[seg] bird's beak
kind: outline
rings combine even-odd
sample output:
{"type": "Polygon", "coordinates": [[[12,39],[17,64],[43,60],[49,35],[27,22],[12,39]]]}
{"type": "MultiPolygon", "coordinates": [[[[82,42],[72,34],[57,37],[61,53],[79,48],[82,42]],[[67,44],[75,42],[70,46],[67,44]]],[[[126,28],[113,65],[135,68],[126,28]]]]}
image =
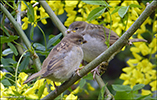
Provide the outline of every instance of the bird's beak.
{"type": "Polygon", "coordinates": [[[72,33],[70,32],[73,30],[69,29],[67,31],[66,29],[66,34],[72,33]]]}
{"type": "Polygon", "coordinates": [[[87,41],[85,39],[81,44],[87,43],[87,41]]]}
{"type": "Polygon", "coordinates": [[[64,32],[67,34],[69,34],[77,31],[74,30],[69,29],[64,32]]]}
{"type": "Polygon", "coordinates": [[[77,32],[74,30],[72,30],[72,32],[77,32]]]}

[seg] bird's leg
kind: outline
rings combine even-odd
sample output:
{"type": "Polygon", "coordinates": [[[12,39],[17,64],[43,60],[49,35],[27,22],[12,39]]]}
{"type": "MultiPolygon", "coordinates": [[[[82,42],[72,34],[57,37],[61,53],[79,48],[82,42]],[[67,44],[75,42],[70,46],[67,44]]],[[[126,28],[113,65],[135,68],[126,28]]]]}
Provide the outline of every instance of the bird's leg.
{"type": "Polygon", "coordinates": [[[56,88],[55,91],[56,95],[57,93],[57,91],[58,87],[56,85],[54,81],[53,82],[54,86],[56,88]]]}
{"type": "Polygon", "coordinates": [[[93,79],[95,79],[96,74],[100,76],[100,74],[104,72],[106,70],[106,66],[108,66],[108,62],[102,62],[101,64],[96,67],[96,68],[91,71],[92,73],[93,71],[93,79]]]}
{"type": "Polygon", "coordinates": [[[81,65],[82,63],[82,67],[77,68],[75,71],[77,74],[77,75],[81,77],[80,72],[79,74],[79,70],[81,70],[86,64],[87,66],[87,62],[83,60],[82,59],[81,65]]]}
{"type": "Polygon", "coordinates": [[[104,61],[106,62],[102,62],[100,65],[100,74],[103,74],[107,69],[108,65],[108,61],[104,61]]]}
{"type": "Polygon", "coordinates": [[[78,68],[74,71],[78,74],[77,75],[81,77],[80,72],[79,74],[79,70],[80,70],[85,66],[83,66],[78,68]]]}
{"type": "Polygon", "coordinates": [[[100,73],[99,69],[100,65],[99,65],[90,72],[93,73],[93,79],[95,79],[96,74],[100,76],[99,71],[100,73]]]}

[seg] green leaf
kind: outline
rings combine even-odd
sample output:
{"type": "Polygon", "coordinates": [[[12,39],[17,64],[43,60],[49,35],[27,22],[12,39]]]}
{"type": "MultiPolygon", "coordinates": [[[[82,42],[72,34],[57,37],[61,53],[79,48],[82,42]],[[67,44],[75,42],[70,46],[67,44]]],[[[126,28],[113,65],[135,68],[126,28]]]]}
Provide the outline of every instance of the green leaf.
{"type": "Polygon", "coordinates": [[[116,95],[114,96],[115,98],[115,100],[133,100],[133,97],[131,96],[133,96],[131,92],[130,93],[124,92],[116,92],[116,95]]]}
{"type": "Polygon", "coordinates": [[[151,94],[147,95],[141,96],[140,97],[135,100],[156,100],[156,99],[151,97],[151,94]]]}
{"type": "Polygon", "coordinates": [[[37,49],[36,53],[41,53],[39,54],[46,56],[44,55],[48,56],[49,52],[50,51],[38,51],[37,49]]]}
{"type": "Polygon", "coordinates": [[[17,57],[18,53],[17,50],[13,44],[9,42],[8,45],[17,57]]]}
{"type": "Polygon", "coordinates": [[[133,90],[129,87],[131,86],[120,85],[112,85],[113,89],[116,91],[120,91],[121,92],[126,91],[130,91],[133,90]]]}
{"type": "Polygon", "coordinates": [[[46,82],[44,82],[44,84],[39,88],[38,95],[39,99],[40,99],[43,93],[45,88],[46,82]]]}
{"type": "Polygon", "coordinates": [[[2,56],[6,56],[13,53],[13,51],[9,48],[5,49],[2,53],[2,56]]]}
{"type": "Polygon", "coordinates": [[[21,93],[20,93],[16,91],[12,90],[13,93],[17,96],[21,96],[21,93]]]}
{"type": "Polygon", "coordinates": [[[20,66],[19,67],[20,72],[21,71],[25,69],[26,69],[27,65],[28,66],[30,58],[29,60],[30,57],[28,56],[26,56],[23,61],[22,61],[20,66]]]}
{"type": "Polygon", "coordinates": [[[10,58],[1,58],[1,61],[3,65],[16,64],[17,62],[10,58]]]}
{"type": "Polygon", "coordinates": [[[57,96],[54,100],[63,100],[63,92],[61,95],[57,96]]]}
{"type": "Polygon", "coordinates": [[[142,6],[134,4],[131,4],[128,6],[133,7],[144,8],[142,6]]]}
{"type": "Polygon", "coordinates": [[[8,32],[4,26],[4,23],[3,26],[0,22],[0,25],[2,29],[6,34],[8,36],[10,36],[9,32],[8,32]]]}
{"type": "Polygon", "coordinates": [[[11,82],[7,80],[9,79],[3,79],[2,81],[1,79],[2,84],[4,84],[6,86],[11,86],[13,84],[9,83],[11,82]]]}
{"type": "Polygon", "coordinates": [[[62,35],[62,33],[61,33],[57,35],[52,38],[48,41],[47,48],[48,48],[56,42],[62,35]]]}
{"type": "Polygon", "coordinates": [[[133,91],[136,91],[141,89],[146,85],[142,84],[138,84],[133,87],[133,91]]]}
{"type": "Polygon", "coordinates": [[[28,8],[28,13],[27,11],[28,21],[33,22],[34,22],[34,10],[31,3],[30,5],[29,3],[28,8]]]}
{"type": "Polygon", "coordinates": [[[101,89],[100,94],[99,92],[98,100],[104,100],[105,87],[107,86],[103,86],[101,89]]]}
{"type": "Polygon", "coordinates": [[[105,1],[101,1],[97,0],[97,1],[92,0],[94,1],[82,0],[82,2],[89,4],[96,5],[100,5],[109,6],[107,2],[105,1]]]}
{"type": "Polygon", "coordinates": [[[34,43],[33,46],[37,49],[43,51],[47,50],[44,48],[46,47],[39,43],[34,43]]]}
{"type": "Polygon", "coordinates": [[[106,9],[106,7],[98,7],[94,9],[90,12],[90,13],[87,18],[87,21],[91,21],[91,20],[95,19],[103,14],[106,9]]]}
{"type": "Polygon", "coordinates": [[[119,6],[115,8],[111,14],[111,15],[117,12],[118,12],[118,10],[122,7],[120,6],[119,6]]]}
{"type": "Polygon", "coordinates": [[[81,81],[79,83],[80,88],[84,88],[82,87],[86,84],[86,80],[85,79],[81,79],[81,81]]]}
{"type": "Polygon", "coordinates": [[[124,17],[124,16],[127,12],[129,8],[129,6],[124,6],[126,7],[121,7],[118,11],[119,16],[122,18],[124,17]]]}
{"type": "Polygon", "coordinates": [[[34,33],[34,25],[31,25],[30,38],[31,40],[35,40],[33,39],[34,33]]]}
{"type": "Polygon", "coordinates": [[[0,44],[2,44],[10,42],[18,39],[20,37],[16,36],[10,36],[8,37],[4,36],[0,36],[0,44]]]}
{"type": "Polygon", "coordinates": [[[93,80],[93,76],[92,73],[88,73],[87,75],[82,78],[88,80],[93,80]]]}

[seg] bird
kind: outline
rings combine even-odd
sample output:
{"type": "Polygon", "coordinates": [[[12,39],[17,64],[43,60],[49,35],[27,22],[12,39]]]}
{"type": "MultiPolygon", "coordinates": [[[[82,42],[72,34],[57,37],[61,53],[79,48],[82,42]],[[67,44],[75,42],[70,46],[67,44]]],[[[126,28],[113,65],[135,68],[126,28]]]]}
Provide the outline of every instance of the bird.
{"type": "MultiPolygon", "coordinates": [[[[84,57],[83,59],[88,62],[90,62],[104,51],[108,48],[106,44],[105,45],[106,39],[105,40],[104,29],[107,37],[108,39],[109,35],[109,29],[102,26],[101,25],[89,24],[85,22],[81,21],[76,21],[71,24],[66,32],[68,34],[75,32],[79,32],[84,38],[84,39],[88,41],[86,44],[82,45],[82,48],[84,53],[84,57]]],[[[119,39],[119,36],[113,31],[111,31],[110,39],[109,44],[110,45],[112,45],[115,41],[119,39]]]]}
{"type": "Polygon", "coordinates": [[[50,52],[47,58],[43,61],[42,68],[40,71],[32,75],[24,81],[24,85],[25,84],[40,76],[41,78],[39,79],[44,78],[49,79],[53,81],[53,83],[56,82],[62,82],[67,80],[71,78],[74,73],[75,75],[75,72],[81,63],[81,62],[83,58],[83,51],[81,45],[85,43],[86,43],[86,41],[80,34],[76,32],[76,34],[67,34],[61,41],[61,42],[56,45],[50,52]]]}
{"type": "MultiPolygon", "coordinates": [[[[74,32],[79,32],[84,38],[87,42],[87,43],[82,45],[83,53],[84,51],[84,56],[83,60],[89,62],[90,62],[103,52],[108,48],[108,44],[107,46],[106,39],[110,38],[109,39],[108,43],[109,45],[110,46],[119,39],[119,36],[113,31],[107,28],[102,25],[88,24],[87,22],[81,21],[76,21],[72,23],[66,31],[67,34],[76,33],[74,32]]],[[[147,42],[145,41],[147,40],[141,39],[133,39],[129,41],[128,44],[134,42],[138,42],[139,40],[147,42]]],[[[94,73],[97,73],[99,76],[99,73],[97,69],[99,68],[99,66],[94,69],[94,73]]],[[[93,75],[93,79],[95,76],[96,75],[93,75]]],[[[103,69],[106,69],[104,68],[100,67],[103,69]]]]}

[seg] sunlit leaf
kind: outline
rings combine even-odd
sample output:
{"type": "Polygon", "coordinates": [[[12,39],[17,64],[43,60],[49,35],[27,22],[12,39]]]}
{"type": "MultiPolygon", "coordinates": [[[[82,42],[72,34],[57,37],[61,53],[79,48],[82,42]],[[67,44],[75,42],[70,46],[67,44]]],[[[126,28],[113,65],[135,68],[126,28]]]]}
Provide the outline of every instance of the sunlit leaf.
{"type": "Polygon", "coordinates": [[[133,87],[133,91],[136,91],[141,89],[146,85],[142,84],[138,84],[133,87]]]}
{"type": "Polygon", "coordinates": [[[107,2],[106,1],[102,1],[98,0],[96,1],[92,0],[94,1],[82,0],[82,2],[89,4],[96,5],[100,5],[109,6],[107,2]]]}
{"type": "Polygon", "coordinates": [[[144,8],[142,6],[134,4],[131,4],[128,6],[133,7],[144,8]]]}
{"type": "Polygon", "coordinates": [[[120,92],[127,91],[131,91],[131,90],[130,86],[120,85],[112,85],[113,89],[116,91],[122,91],[120,92]]]}
{"type": "Polygon", "coordinates": [[[119,16],[122,18],[124,17],[124,16],[127,12],[129,8],[129,6],[124,6],[126,7],[121,7],[118,11],[119,16]]]}
{"type": "Polygon", "coordinates": [[[129,93],[125,92],[116,92],[116,95],[114,96],[115,98],[115,100],[133,100],[133,95],[130,91],[129,93]]]}
{"type": "Polygon", "coordinates": [[[2,56],[6,56],[13,53],[13,51],[9,48],[5,49],[2,53],[2,56]]]}
{"type": "Polygon", "coordinates": [[[98,7],[96,8],[90,12],[90,13],[87,18],[87,21],[90,21],[95,19],[103,14],[106,9],[106,7],[98,7]]]}
{"type": "Polygon", "coordinates": [[[116,7],[112,12],[111,15],[117,12],[118,12],[118,10],[122,7],[120,6],[116,7]]]}

